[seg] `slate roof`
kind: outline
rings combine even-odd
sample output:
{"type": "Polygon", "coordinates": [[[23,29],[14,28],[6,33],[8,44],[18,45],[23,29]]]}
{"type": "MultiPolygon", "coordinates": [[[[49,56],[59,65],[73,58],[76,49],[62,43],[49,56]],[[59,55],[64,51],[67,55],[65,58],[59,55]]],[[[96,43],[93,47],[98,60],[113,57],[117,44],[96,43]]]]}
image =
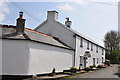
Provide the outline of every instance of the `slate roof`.
{"type": "Polygon", "coordinates": [[[57,21],[56,22],[66,28],[71,31],[76,35],[81,37],[90,42],[95,44],[100,47],[104,48],[104,47],[98,44],[98,43],[91,39],[87,37],[82,34],[81,34],[73,29],[68,27],[65,25],[57,21]]]}
{"type": "MultiPolygon", "coordinates": [[[[87,37],[82,34],[81,34],[73,29],[72,28],[68,28],[67,26],[63,24],[58,21],[54,21],[56,22],[62,26],[63,27],[69,30],[75,34],[75,35],[79,36],[92,43],[95,44],[100,47],[104,48],[104,47],[98,44],[98,43],[91,39],[87,37]]],[[[46,19],[45,21],[34,29],[36,32],[37,30],[38,29],[48,21],[46,19]]]]}
{"type": "Polygon", "coordinates": [[[17,39],[28,40],[40,42],[48,44],[55,46],[56,46],[69,49],[74,50],[72,48],[68,46],[64,43],[58,40],[60,39],[57,38],[40,32],[35,31],[31,29],[25,28],[25,30],[23,34],[17,34],[16,31],[16,26],[8,25],[0,25],[0,30],[2,30],[2,33],[0,33],[0,38],[3,39],[17,39]]]}

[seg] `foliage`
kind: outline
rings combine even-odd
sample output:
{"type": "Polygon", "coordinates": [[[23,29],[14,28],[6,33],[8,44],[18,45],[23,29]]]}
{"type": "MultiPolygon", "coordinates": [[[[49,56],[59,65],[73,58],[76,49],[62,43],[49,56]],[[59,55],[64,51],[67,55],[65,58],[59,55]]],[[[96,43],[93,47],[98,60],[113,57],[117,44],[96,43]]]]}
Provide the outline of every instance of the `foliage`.
{"type": "Polygon", "coordinates": [[[88,71],[92,69],[90,67],[86,67],[85,70],[88,71]]]}
{"type": "Polygon", "coordinates": [[[108,56],[109,61],[110,60],[112,64],[119,64],[120,62],[120,51],[117,50],[113,50],[113,52],[112,50],[108,56]]]}
{"type": "Polygon", "coordinates": [[[119,44],[120,37],[119,39],[118,32],[116,31],[109,31],[111,32],[107,32],[104,38],[104,42],[105,48],[106,48],[108,53],[107,53],[108,55],[109,51],[115,50],[119,50],[120,47],[119,44]]]}
{"type": "Polygon", "coordinates": [[[104,66],[102,65],[98,65],[97,68],[104,68],[104,66]]]}
{"type": "Polygon", "coordinates": [[[78,68],[74,67],[71,67],[70,70],[73,69],[77,70],[76,69],[78,68]]]}
{"type": "Polygon", "coordinates": [[[91,65],[90,68],[93,69],[91,68],[96,68],[96,65],[91,65]]]}

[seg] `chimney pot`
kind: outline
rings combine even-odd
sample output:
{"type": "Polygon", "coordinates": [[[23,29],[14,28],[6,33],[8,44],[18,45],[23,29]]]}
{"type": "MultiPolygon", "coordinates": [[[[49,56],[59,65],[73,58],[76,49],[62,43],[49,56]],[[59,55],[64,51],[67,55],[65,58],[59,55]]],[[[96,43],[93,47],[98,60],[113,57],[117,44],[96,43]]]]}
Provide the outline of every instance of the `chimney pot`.
{"type": "Polygon", "coordinates": [[[23,12],[21,10],[19,13],[19,18],[21,18],[22,20],[23,16],[23,12]]]}
{"type": "Polygon", "coordinates": [[[72,23],[73,22],[69,20],[69,17],[66,18],[67,21],[65,21],[65,25],[70,28],[72,23]]]}

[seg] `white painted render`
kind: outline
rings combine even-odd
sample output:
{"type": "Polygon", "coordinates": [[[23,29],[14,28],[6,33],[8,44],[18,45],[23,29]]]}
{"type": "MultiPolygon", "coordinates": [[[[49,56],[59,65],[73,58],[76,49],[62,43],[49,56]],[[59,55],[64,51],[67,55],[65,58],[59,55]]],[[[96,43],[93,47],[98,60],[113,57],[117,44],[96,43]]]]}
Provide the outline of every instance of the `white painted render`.
{"type": "Polygon", "coordinates": [[[3,60],[2,69],[3,70],[2,73],[4,75],[30,75],[35,74],[50,73],[54,67],[56,67],[55,68],[57,72],[62,71],[65,69],[69,69],[72,65],[73,57],[72,57],[74,52],[72,50],[68,50],[66,49],[53,46],[44,44],[42,43],[35,42],[22,40],[9,40],[3,39],[2,42],[3,43],[2,48],[3,52],[2,53],[3,60]]]}
{"type": "Polygon", "coordinates": [[[19,40],[4,40],[6,39],[2,40],[2,74],[5,75],[23,75],[28,74],[29,65],[29,61],[30,57],[29,52],[28,42],[19,40]]]}
{"type": "Polygon", "coordinates": [[[81,38],[78,36],[76,36],[76,57],[75,55],[76,59],[75,57],[76,61],[75,59],[76,65],[74,65],[78,68],[80,64],[83,64],[82,67],[83,70],[84,68],[84,63],[83,56],[84,58],[85,51],[89,51],[90,52],[91,56],[92,57],[88,57],[86,61],[87,61],[86,66],[87,67],[89,67],[91,65],[92,67],[93,63],[93,58],[95,58],[95,65],[97,66],[98,65],[102,65],[103,63],[102,62],[102,58],[103,56],[104,60],[103,62],[105,62],[105,51],[104,51],[102,56],[102,47],[101,49],[99,46],[98,51],[97,53],[96,51],[96,45],[92,44],[93,46],[93,52],[91,49],[91,43],[89,43],[89,50],[87,48],[87,42],[84,38],[83,41],[83,47],[80,47],[81,38]],[[83,63],[80,63],[80,56],[82,56],[82,61],[81,62],[83,63]],[[97,57],[98,59],[98,64],[97,61],[97,57]]]}

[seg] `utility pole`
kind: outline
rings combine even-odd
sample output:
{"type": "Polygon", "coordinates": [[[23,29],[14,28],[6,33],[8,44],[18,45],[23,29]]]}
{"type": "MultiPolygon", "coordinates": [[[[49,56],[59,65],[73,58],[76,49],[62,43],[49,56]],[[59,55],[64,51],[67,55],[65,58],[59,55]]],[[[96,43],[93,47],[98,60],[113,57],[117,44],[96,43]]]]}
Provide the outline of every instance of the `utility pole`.
{"type": "Polygon", "coordinates": [[[119,51],[120,49],[120,0],[118,3],[118,30],[119,42],[119,51]]]}

